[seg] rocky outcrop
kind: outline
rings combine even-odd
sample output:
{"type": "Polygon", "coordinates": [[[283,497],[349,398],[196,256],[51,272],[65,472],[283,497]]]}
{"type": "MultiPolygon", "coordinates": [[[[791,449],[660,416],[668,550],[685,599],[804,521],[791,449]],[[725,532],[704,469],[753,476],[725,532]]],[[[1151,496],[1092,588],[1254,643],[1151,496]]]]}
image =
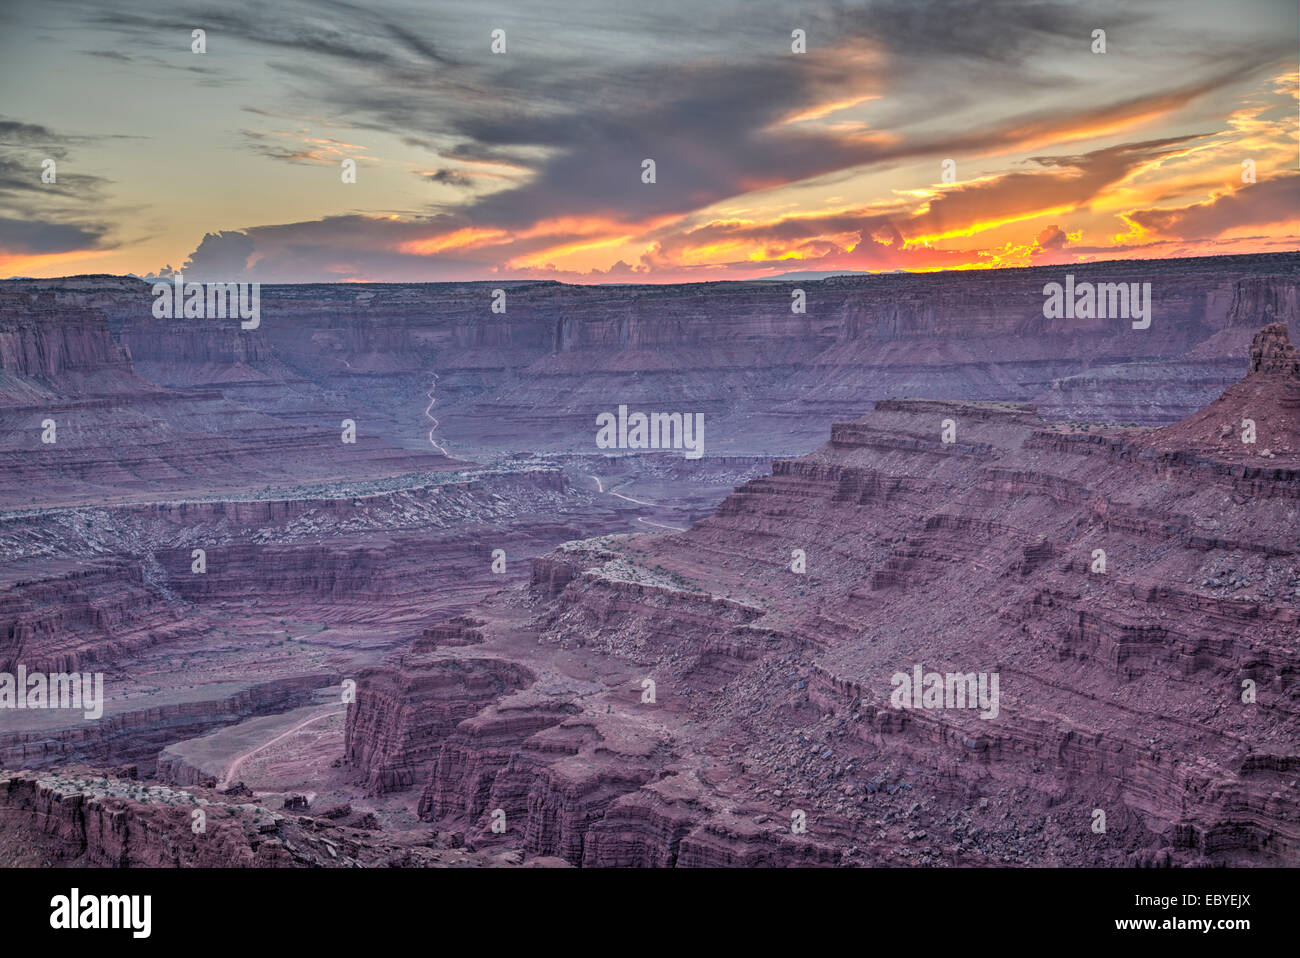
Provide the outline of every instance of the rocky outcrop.
{"type": "MultiPolygon", "coordinates": [[[[72,307],[59,308],[54,293],[31,294],[0,294],[0,371],[12,377],[33,380],[35,384],[63,387],[92,384],[94,375],[130,377],[131,371],[130,353],[114,340],[100,314],[91,309],[72,307]]],[[[7,400],[21,402],[29,397],[19,393],[0,393],[7,400]]]]}
{"type": "Polygon", "coordinates": [[[79,670],[121,659],[157,644],[170,642],[195,633],[194,625],[185,621],[160,592],[149,587],[142,568],[129,560],[111,559],[68,568],[71,563],[61,563],[59,568],[11,569],[6,581],[0,580],[0,672],[12,672],[21,663],[30,671],[51,672],[79,670]]]}
{"type": "MultiPolygon", "coordinates": [[[[38,868],[215,868],[500,867],[520,864],[517,854],[477,854],[465,848],[432,849],[426,839],[415,845],[390,839],[379,832],[375,813],[356,811],[346,804],[314,810],[302,795],[285,795],[281,808],[268,807],[239,785],[220,790],[199,786],[179,788],[72,765],[56,774],[26,771],[0,772],[0,859],[10,866],[38,868]]],[[[556,859],[533,859],[529,865],[563,865],[556,859]]]]}
{"type": "Polygon", "coordinates": [[[1295,346],[1290,343],[1286,323],[1275,323],[1266,327],[1255,336],[1251,347],[1249,373],[1295,378],[1300,377],[1300,359],[1295,346]]]}
{"type": "Polygon", "coordinates": [[[1232,300],[1228,310],[1227,322],[1228,328],[1244,328],[1252,332],[1257,329],[1261,321],[1268,323],[1278,322],[1284,325],[1300,322],[1300,284],[1294,276],[1266,276],[1247,276],[1234,283],[1232,300]]]}
{"type": "Polygon", "coordinates": [[[0,772],[0,849],[10,863],[44,867],[78,865],[86,867],[285,867],[297,864],[281,836],[284,818],[260,809],[200,801],[186,792],[94,777],[93,773],[46,778],[29,772],[0,772]],[[205,817],[202,834],[193,829],[196,811],[205,817]]]}
{"type": "MultiPolygon", "coordinates": [[[[42,722],[33,728],[24,728],[11,721],[0,733],[0,768],[42,768],[73,763],[98,764],[101,768],[126,762],[134,763],[145,773],[153,772],[156,758],[169,743],[191,738],[253,716],[280,713],[311,702],[317,690],[340,682],[339,674],[324,673],[278,678],[226,694],[193,696],[190,700],[139,709],[124,708],[107,712],[99,721],[75,721],[54,727],[42,722]]],[[[112,685],[112,673],[105,680],[112,685]]]]}
{"type": "Polygon", "coordinates": [[[349,705],[345,749],[346,760],[364,773],[368,788],[376,793],[409,787],[426,779],[436,762],[441,741],[458,723],[477,713],[507,690],[520,688],[532,680],[529,672],[519,665],[494,658],[452,658],[434,657],[424,660],[408,657],[400,669],[368,669],[357,678],[357,700],[349,705]]]}
{"type": "MultiPolygon", "coordinates": [[[[1284,323],[1273,323],[1260,330],[1252,340],[1246,377],[1223,392],[1215,401],[1180,422],[1156,431],[1147,442],[1149,447],[1167,458],[1239,465],[1233,476],[1245,480],[1258,473],[1293,472],[1300,467],[1300,360],[1284,323]]],[[[1270,495],[1269,484],[1278,489],[1291,488],[1289,483],[1264,484],[1260,492],[1270,495]]]]}

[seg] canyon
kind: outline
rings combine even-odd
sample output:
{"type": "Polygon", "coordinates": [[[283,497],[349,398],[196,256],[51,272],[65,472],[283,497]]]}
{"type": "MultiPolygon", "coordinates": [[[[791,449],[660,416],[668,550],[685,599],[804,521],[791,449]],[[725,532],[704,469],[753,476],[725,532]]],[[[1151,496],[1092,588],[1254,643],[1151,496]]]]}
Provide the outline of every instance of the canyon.
{"type": "Polygon", "coordinates": [[[148,282],[107,275],[0,282],[0,670],[103,671],[107,706],[97,723],[59,712],[0,710],[0,855],[8,865],[282,866],[1289,865],[1300,863],[1300,560],[1300,368],[1289,332],[1300,327],[1300,254],[1072,265],[1077,281],[1152,283],[1152,322],[1044,317],[1043,290],[1063,269],[834,277],[816,281],[577,287],[554,283],[265,286],[257,330],[229,320],[155,320],[148,282]],[[596,418],[620,407],[704,415],[703,457],[598,448],[596,418]],[[967,708],[895,708],[891,677],[922,671],[999,676],[997,717],[967,708]],[[191,831],[194,810],[211,810],[207,832],[191,831]],[[791,312],[793,287],[806,290],[806,313],[791,312]],[[506,313],[490,312],[493,289],[505,289],[506,313]]]}

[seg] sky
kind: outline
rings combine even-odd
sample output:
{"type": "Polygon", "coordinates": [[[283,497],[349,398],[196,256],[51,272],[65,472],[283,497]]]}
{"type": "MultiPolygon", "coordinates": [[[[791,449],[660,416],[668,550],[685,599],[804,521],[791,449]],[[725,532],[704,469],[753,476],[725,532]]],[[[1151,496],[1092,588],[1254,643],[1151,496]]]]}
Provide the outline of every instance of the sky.
{"type": "Polygon", "coordinates": [[[0,277],[107,273],[268,282],[392,282],[553,279],[579,283],[740,280],[807,271],[922,271],[1300,250],[1299,32],[1297,0],[1237,0],[774,2],[762,0],[533,0],[511,3],[422,0],[203,0],[54,0],[0,3],[0,277]],[[195,52],[194,29],[204,30],[205,52],[195,52]]]}

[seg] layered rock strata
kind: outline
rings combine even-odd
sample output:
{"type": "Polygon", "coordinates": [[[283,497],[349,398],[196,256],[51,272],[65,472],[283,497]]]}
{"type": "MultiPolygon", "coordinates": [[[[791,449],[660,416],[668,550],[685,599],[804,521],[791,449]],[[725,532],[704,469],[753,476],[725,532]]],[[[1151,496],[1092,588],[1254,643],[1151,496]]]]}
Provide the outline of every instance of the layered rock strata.
{"type": "Polygon", "coordinates": [[[1159,430],[1044,421],[1030,404],[887,400],[862,419],[833,426],[829,444],[737,489],[712,516],[680,534],[611,538],[576,543],[535,562],[527,593],[503,594],[474,612],[473,643],[429,643],[365,677],[349,719],[349,758],[376,790],[415,785],[425,819],[466,829],[480,845],[508,842],[579,865],[908,864],[1294,864],[1300,861],[1300,693],[1297,686],[1300,595],[1296,502],[1300,495],[1300,418],[1280,419],[1300,381],[1282,326],[1270,326],[1255,338],[1245,380],[1224,394],[1231,413],[1267,407],[1273,458],[1218,447],[1217,410],[1159,430]],[[531,675],[473,708],[472,695],[457,692],[465,717],[425,704],[450,676],[477,676],[486,662],[512,662],[531,675]],[[971,702],[895,695],[915,672],[971,677],[971,702]],[[977,677],[998,682],[995,699],[977,699],[977,677]]]}

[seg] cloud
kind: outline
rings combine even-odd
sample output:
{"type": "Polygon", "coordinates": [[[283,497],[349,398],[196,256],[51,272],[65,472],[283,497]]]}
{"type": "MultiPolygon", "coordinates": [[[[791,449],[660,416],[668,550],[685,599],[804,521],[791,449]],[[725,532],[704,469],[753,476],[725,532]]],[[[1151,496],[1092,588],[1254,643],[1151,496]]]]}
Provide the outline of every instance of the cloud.
{"type": "Polygon", "coordinates": [[[1159,158],[1175,155],[1183,146],[1196,140],[1196,134],[1108,147],[1081,155],[1039,156],[1030,158],[1041,170],[1010,173],[962,185],[945,191],[930,203],[927,211],[909,219],[904,232],[912,238],[934,239],[1066,208],[1074,209],[1086,205],[1139,167],[1159,158]]]}
{"type": "Polygon", "coordinates": [[[1143,209],[1127,214],[1126,219],[1156,234],[1189,238],[1216,237],[1234,228],[1300,221],[1300,172],[1283,172],[1266,179],[1217,196],[1208,201],[1171,209],[1143,209]]]}
{"type": "Polygon", "coordinates": [[[265,132],[245,129],[240,134],[253,152],[268,158],[298,164],[313,164],[336,165],[343,159],[365,151],[365,147],[326,137],[313,137],[304,132],[293,132],[281,131],[265,132]]]}
{"type": "Polygon", "coordinates": [[[475,184],[475,180],[479,178],[462,171],[450,169],[441,169],[431,173],[421,174],[424,178],[431,182],[462,188],[472,188],[475,184]]]}
{"type": "Polygon", "coordinates": [[[67,137],[59,136],[43,125],[23,122],[0,116],[0,144],[7,146],[15,146],[30,147],[55,143],[64,144],[71,140],[67,137]]]}
{"type": "Polygon", "coordinates": [[[1039,232],[1036,238],[1036,245],[1043,250],[1056,250],[1063,249],[1069,240],[1067,234],[1055,225],[1050,225],[1039,232]]]}
{"type": "MultiPolygon", "coordinates": [[[[265,281],[333,281],[341,277],[407,281],[424,278],[550,277],[599,281],[625,269],[645,277],[680,277],[723,270],[789,269],[794,259],[801,268],[926,269],[972,265],[1022,265],[1075,262],[1080,231],[1068,232],[1055,224],[1038,227],[1029,240],[990,248],[936,248],[930,244],[941,237],[973,236],[1001,225],[1069,211],[1080,212],[1134,172],[1158,160],[1180,155],[1202,138],[1195,134],[1111,146],[1081,154],[1038,155],[1029,160],[1036,169],[1010,172],[938,190],[922,199],[897,199],[888,204],[759,220],[735,218],[687,226],[672,218],[655,227],[653,217],[638,223],[577,217],[527,223],[519,227],[478,225],[478,219],[460,213],[420,217],[340,216],[206,237],[191,259],[204,264],[219,246],[233,246],[238,255],[221,259],[222,270],[249,263],[248,276],[265,281]],[[608,269],[560,269],[551,260],[557,250],[589,245],[626,227],[648,243],[635,267],[620,259],[608,269]]],[[[1140,211],[1130,215],[1148,229],[1189,236],[1210,235],[1201,228],[1213,215],[1226,226],[1249,223],[1248,209],[1276,219],[1277,209],[1295,210],[1296,175],[1245,203],[1225,198],[1176,210],[1140,211]]]]}
{"type": "Polygon", "coordinates": [[[1195,136],[1118,145],[1080,155],[1040,156],[1031,159],[1037,169],[992,176],[943,189],[918,206],[897,202],[893,209],[866,207],[820,214],[800,214],[765,223],[742,220],[712,222],[699,227],[661,232],[657,239],[654,261],[664,265],[687,257],[700,250],[715,247],[773,251],[772,256],[750,256],[749,263],[779,260],[793,252],[806,259],[829,255],[837,248],[851,254],[859,265],[896,259],[907,244],[927,244],[943,237],[975,234],[1001,223],[1051,214],[1056,211],[1082,209],[1140,166],[1176,153],[1195,136]]]}
{"type": "Polygon", "coordinates": [[[313,0],[309,3],[231,3],[219,9],[210,6],[190,16],[176,16],[172,2],[155,4],[156,12],[139,14],[96,7],[88,18],[96,26],[129,35],[142,47],[155,47],[160,33],[173,33],[184,38],[184,48],[188,51],[190,32],[197,24],[207,31],[211,52],[219,42],[260,44],[301,55],[325,57],[369,65],[408,65],[412,63],[450,65],[453,61],[439,53],[435,45],[401,23],[400,12],[385,13],[376,5],[351,4],[334,0],[313,0]]]}
{"type": "Polygon", "coordinates": [[[244,276],[255,251],[253,239],[245,232],[237,231],[225,231],[206,235],[184,264],[181,271],[190,279],[196,282],[223,281],[236,280],[244,276]]]}
{"type": "Polygon", "coordinates": [[[111,227],[104,222],[109,211],[105,196],[110,180],[80,171],[69,162],[77,149],[103,143],[107,138],[64,134],[43,124],[0,116],[0,257],[23,257],[105,249],[113,246],[111,227]],[[43,180],[47,161],[53,160],[54,183],[43,180]]]}
{"type": "Polygon", "coordinates": [[[84,51],[79,51],[82,55],[95,57],[117,61],[117,62],[128,63],[134,62],[133,58],[126,54],[117,51],[109,50],[88,50],[84,51]]]}
{"type": "Polygon", "coordinates": [[[28,219],[13,219],[0,216],[0,255],[11,256],[42,255],[77,250],[88,250],[100,247],[109,229],[105,226],[64,224],[28,219]]]}
{"type": "MultiPolygon", "coordinates": [[[[211,111],[208,128],[238,131],[239,174],[260,164],[332,164],[363,151],[373,174],[345,200],[370,205],[336,216],[339,200],[283,166],[247,183],[259,221],[185,223],[193,270],[235,271],[268,281],[352,278],[453,279],[534,275],[670,277],[701,274],[750,275],[792,268],[932,268],[1083,255],[1075,237],[1131,229],[1109,247],[1117,252],[1160,237],[1214,236],[1259,221],[1269,204],[1244,190],[1207,199],[1204,167],[1179,173],[1179,164],[1221,148],[1244,89],[1293,64],[1288,13],[1247,20],[1206,4],[1185,9],[1102,0],[1086,8],[1029,0],[956,4],[934,0],[845,0],[794,9],[773,0],[667,0],[640,7],[595,0],[547,0],[489,13],[451,0],[297,0],[206,3],[136,0],[129,11],[67,0],[73,50],[117,61],[95,73],[137,82],[145,67],[158,64],[244,85],[227,106],[178,73],[176,99],[195,94],[211,111]],[[197,25],[208,31],[208,55],[189,54],[189,33],[197,25]],[[1100,23],[1109,31],[1109,54],[1090,53],[1091,31],[1100,23]],[[508,54],[491,54],[488,32],[498,25],[508,30],[508,54]],[[935,184],[939,162],[957,160],[958,182],[935,184]],[[790,29],[807,30],[808,53],[790,52],[790,29]],[[656,183],[640,180],[645,158],[656,160],[656,183]]],[[[31,186],[30,157],[0,152],[0,194],[49,201],[31,186]]],[[[93,213],[69,207],[42,220],[108,242],[93,213]]],[[[66,151],[42,124],[10,121],[14,140],[66,151]]],[[[1272,138],[1271,113],[1292,87],[1264,93],[1252,136],[1272,138]]],[[[184,207],[184,197],[157,197],[155,211],[184,207]]],[[[69,180],[89,195],[109,184],[69,180]]],[[[16,221],[39,208],[0,210],[16,221]]]]}

